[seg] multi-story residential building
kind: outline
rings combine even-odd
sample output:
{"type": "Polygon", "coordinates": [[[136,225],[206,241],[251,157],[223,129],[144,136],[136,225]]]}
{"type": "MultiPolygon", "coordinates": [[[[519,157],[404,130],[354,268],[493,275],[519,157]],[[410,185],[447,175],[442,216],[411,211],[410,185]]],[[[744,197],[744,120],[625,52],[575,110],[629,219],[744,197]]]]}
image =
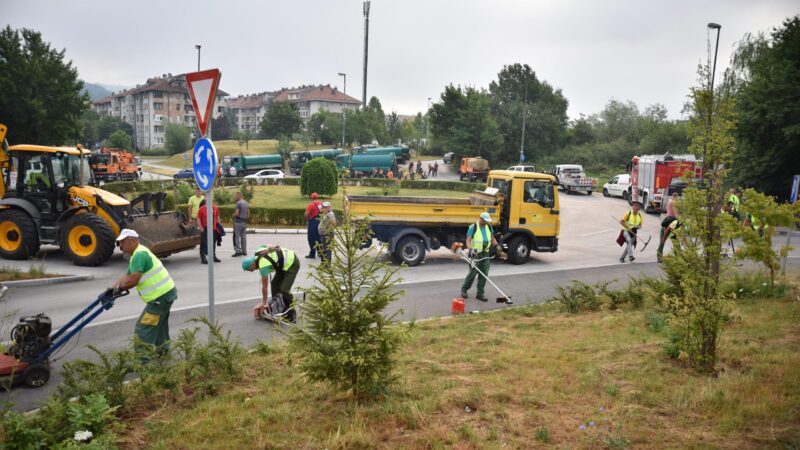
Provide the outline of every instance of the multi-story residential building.
{"type": "Polygon", "coordinates": [[[275,93],[263,92],[263,93],[248,95],[241,95],[235,98],[226,99],[223,103],[223,108],[229,112],[230,116],[234,122],[231,126],[241,131],[248,131],[254,136],[260,131],[260,124],[270,105],[275,93]]]}
{"type": "Polygon", "coordinates": [[[344,109],[355,109],[362,105],[360,101],[343,93],[336,88],[329,85],[319,85],[317,86],[303,86],[298,88],[284,89],[280,90],[274,97],[273,102],[288,102],[296,105],[301,116],[305,121],[317,112],[323,109],[336,113],[340,113],[344,109]]]}
{"type": "MultiPolygon", "coordinates": [[[[196,128],[196,120],[184,76],[167,74],[161,77],[148,79],[144,85],[107,97],[93,103],[93,109],[101,114],[108,114],[119,118],[132,125],[134,130],[133,142],[136,149],[163,148],[165,141],[165,124],[170,123],[178,124],[188,127],[194,132],[196,128]]],[[[221,100],[228,94],[218,89],[212,112],[212,118],[218,117],[222,111],[221,100]]]]}

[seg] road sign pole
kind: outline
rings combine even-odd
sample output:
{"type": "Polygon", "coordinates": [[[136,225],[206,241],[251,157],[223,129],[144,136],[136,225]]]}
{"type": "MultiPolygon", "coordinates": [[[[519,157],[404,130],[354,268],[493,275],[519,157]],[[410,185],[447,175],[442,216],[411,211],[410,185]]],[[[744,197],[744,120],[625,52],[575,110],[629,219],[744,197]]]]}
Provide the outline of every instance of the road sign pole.
{"type": "MultiPolygon", "coordinates": [[[[792,182],[792,186],[789,200],[790,204],[794,204],[798,197],[798,192],[800,189],[800,175],[794,175],[792,182]]],[[[795,227],[795,223],[792,223],[787,229],[787,236],[786,247],[788,248],[790,244],[792,231],[795,227]]],[[[785,273],[788,255],[783,257],[781,272],[782,275],[785,275],[785,273]]]]}
{"type": "Polygon", "coordinates": [[[214,262],[215,252],[213,212],[213,187],[206,192],[206,212],[207,216],[206,227],[206,235],[207,251],[206,258],[208,262],[208,287],[209,309],[209,320],[212,325],[216,325],[215,311],[214,284],[214,262]]]}

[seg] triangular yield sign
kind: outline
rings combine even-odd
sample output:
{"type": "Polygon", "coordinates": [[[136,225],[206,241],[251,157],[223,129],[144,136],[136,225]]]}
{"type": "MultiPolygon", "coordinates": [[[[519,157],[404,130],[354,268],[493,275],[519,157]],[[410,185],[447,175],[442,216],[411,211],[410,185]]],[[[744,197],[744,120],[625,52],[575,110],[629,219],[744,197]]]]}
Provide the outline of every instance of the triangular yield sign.
{"type": "Polygon", "coordinates": [[[214,103],[221,75],[219,69],[211,69],[199,72],[187,73],[185,77],[200,131],[202,136],[205,136],[208,122],[211,117],[214,103]]]}

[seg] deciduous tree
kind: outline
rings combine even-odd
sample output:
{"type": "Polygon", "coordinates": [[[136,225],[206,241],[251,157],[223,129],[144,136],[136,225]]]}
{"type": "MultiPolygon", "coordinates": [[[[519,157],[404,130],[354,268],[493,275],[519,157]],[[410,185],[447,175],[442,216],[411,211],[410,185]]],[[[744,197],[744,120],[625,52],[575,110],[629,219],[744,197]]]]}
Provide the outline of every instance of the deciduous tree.
{"type": "Polygon", "coordinates": [[[291,136],[302,128],[303,121],[295,104],[284,102],[274,102],[264,117],[261,123],[261,128],[264,135],[268,138],[274,139],[281,135],[291,136]]]}

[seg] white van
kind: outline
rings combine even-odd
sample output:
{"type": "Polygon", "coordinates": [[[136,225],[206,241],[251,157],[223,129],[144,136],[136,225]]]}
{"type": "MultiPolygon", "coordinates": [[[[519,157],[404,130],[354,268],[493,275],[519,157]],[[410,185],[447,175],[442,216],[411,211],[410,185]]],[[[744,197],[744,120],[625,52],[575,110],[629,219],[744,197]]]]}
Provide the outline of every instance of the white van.
{"type": "Polygon", "coordinates": [[[533,165],[516,165],[508,168],[507,170],[511,171],[524,172],[536,172],[535,166],[533,165]]]}
{"type": "Polygon", "coordinates": [[[620,197],[627,200],[629,195],[630,185],[630,174],[621,174],[615,176],[607,183],[603,187],[603,195],[607,197],[613,196],[620,197]]]}

